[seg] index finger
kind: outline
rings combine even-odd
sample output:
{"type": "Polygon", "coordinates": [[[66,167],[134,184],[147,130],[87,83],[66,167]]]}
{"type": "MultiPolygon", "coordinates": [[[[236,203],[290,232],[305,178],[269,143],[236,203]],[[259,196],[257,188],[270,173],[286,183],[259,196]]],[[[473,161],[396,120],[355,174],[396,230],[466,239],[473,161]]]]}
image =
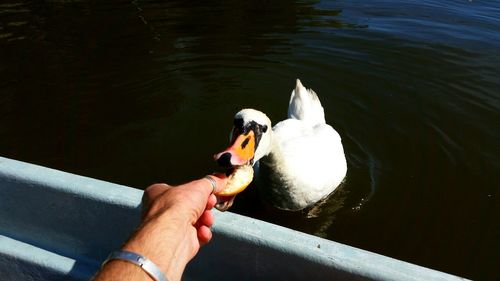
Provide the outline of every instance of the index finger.
{"type": "Polygon", "coordinates": [[[193,188],[199,189],[199,190],[203,191],[204,195],[205,193],[207,198],[211,193],[217,193],[224,189],[227,181],[227,177],[222,173],[218,174],[207,175],[214,181],[215,185],[215,190],[212,184],[212,181],[206,178],[204,178],[190,182],[188,185],[189,185],[193,188]]]}

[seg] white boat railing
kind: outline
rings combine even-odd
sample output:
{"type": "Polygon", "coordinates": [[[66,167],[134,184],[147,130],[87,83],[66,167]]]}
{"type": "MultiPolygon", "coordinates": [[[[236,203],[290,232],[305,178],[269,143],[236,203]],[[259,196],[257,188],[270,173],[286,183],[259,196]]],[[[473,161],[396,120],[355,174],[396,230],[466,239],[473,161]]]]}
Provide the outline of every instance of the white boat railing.
{"type": "MultiPolygon", "coordinates": [[[[142,190],[67,173],[61,171],[0,157],[0,280],[89,280],[109,253],[120,246],[137,225],[139,221],[142,190]]],[[[198,255],[187,267],[183,280],[401,280],[465,280],[458,277],[292,230],[261,221],[228,212],[224,213],[216,212],[216,223],[213,228],[214,236],[212,242],[203,248],[198,255]]]]}

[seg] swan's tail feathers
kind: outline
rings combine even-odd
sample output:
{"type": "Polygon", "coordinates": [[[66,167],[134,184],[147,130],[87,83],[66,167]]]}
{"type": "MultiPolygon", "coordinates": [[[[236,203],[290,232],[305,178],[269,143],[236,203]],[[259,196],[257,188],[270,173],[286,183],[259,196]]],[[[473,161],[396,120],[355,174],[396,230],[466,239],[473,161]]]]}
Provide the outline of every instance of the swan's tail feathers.
{"type": "Polygon", "coordinates": [[[307,89],[304,87],[299,79],[297,79],[295,89],[292,91],[288,111],[288,118],[296,119],[306,121],[312,125],[323,124],[325,123],[324,110],[318,97],[316,93],[311,89],[307,89]]]}

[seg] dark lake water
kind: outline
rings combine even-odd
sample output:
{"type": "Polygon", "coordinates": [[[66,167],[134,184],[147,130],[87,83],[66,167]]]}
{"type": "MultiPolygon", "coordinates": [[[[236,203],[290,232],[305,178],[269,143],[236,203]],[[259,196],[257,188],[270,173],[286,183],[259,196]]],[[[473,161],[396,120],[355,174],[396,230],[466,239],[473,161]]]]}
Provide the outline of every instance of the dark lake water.
{"type": "Polygon", "coordinates": [[[155,182],[178,183],[204,175],[217,168],[211,156],[226,146],[234,113],[245,106],[265,111],[275,123],[286,116],[288,100],[296,78],[318,93],[325,108],[326,118],[342,136],[349,168],[345,185],[321,205],[311,210],[293,213],[278,211],[260,202],[251,187],[237,198],[233,211],[396,258],[465,277],[483,280],[499,280],[500,224],[499,192],[500,183],[500,1],[283,1],[18,1],[3,0],[0,4],[0,155],[140,188],[155,182]]]}

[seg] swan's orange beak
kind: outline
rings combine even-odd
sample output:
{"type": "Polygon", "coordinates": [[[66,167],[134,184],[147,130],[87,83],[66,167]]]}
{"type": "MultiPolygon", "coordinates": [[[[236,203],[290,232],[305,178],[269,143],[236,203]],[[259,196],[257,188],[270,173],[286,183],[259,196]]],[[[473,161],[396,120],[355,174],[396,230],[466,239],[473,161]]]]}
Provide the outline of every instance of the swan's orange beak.
{"type": "Polygon", "coordinates": [[[220,166],[227,167],[238,166],[248,164],[252,161],[254,157],[255,147],[255,137],[254,133],[251,129],[247,134],[234,135],[232,145],[225,150],[215,155],[214,154],[214,158],[220,166]]]}

